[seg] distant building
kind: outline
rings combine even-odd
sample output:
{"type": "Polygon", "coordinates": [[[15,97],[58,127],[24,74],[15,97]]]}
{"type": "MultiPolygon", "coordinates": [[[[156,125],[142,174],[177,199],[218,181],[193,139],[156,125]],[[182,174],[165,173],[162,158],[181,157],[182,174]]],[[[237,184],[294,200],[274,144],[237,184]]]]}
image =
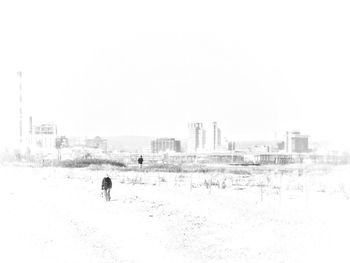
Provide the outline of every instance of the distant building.
{"type": "Polygon", "coordinates": [[[222,140],[221,135],[221,129],[219,128],[217,128],[217,145],[220,146],[221,146],[221,138],[222,140]]]}
{"type": "Polygon", "coordinates": [[[57,149],[64,148],[68,148],[69,146],[69,141],[67,137],[65,136],[60,136],[56,138],[56,147],[57,149]]]}
{"type": "Polygon", "coordinates": [[[216,150],[217,142],[217,122],[213,122],[213,142],[212,140],[213,144],[213,148],[214,152],[216,150]]]}
{"type": "Polygon", "coordinates": [[[271,147],[267,145],[255,145],[249,148],[250,152],[259,153],[269,153],[271,151],[271,147]]]}
{"type": "Polygon", "coordinates": [[[169,152],[181,152],[181,142],[178,140],[173,139],[175,138],[159,138],[157,139],[152,141],[151,144],[151,151],[152,153],[169,152]]]}
{"type": "Polygon", "coordinates": [[[192,152],[196,152],[205,148],[206,140],[206,132],[203,127],[203,124],[201,123],[190,123],[188,126],[188,136],[187,151],[192,152]]]}
{"type": "Polygon", "coordinates": [[[301,135],[300,132],[296,131],[291,131],[293,132],[287,132],[286,135],[285,149],[287,153],[304,153],[309,152],[309,144],[308,142],[309,136],[305,135],[301,135]]]}
{"type": "Polygon", "coordinates": [[[277,150],[279,151],[283,151],[285,147],[285,142],[283,141],[279,142],[277,144],[277,150]]]}
{"type": "Polygon", "coordinates": [[[211,141],[209,145],[209,149],[207,150],[211,150],[214,151],[222,149],[221,144],[221,129],[217,127],[217,122],[213,122],[212,131],[210,135],[211,139],[211,141]]]}
{"type": "Polygon", "coordinates": [[[235,143],[233,142],[229,142],[228,145],[228,150],[231,151],[235,151],[235,143]]]}
{"type": "Polygon", "coordinates": [[[30,118],[29,139],[29,144],[36,147],[45,149],[49,150],[54,149],[56,148],[57,128],[57,126],[53,124],[43,124],[35,126],[33,130],[32,125],[32,119],[30,118]]]}
{"type": "Polygon", "coordinates": [[[95,138],[91,139],[86,139],[85,142],[85,146],[91,148],[101,149],[105,152],[107,152],[108,148],[108,143],[106,139],[102,139],[101,137],[97,136],[95,138]]]}
{"type": "Polygon", "coordinates": [[[222,144],[222,134],[221,129],[217,126],[217,122],[213,122],[211,129],[205,130],[202,123],[190,123],[188,126],[188,133],[187,152],[204,152],[223,151],[227,150],[227,144],[222,144]]]}

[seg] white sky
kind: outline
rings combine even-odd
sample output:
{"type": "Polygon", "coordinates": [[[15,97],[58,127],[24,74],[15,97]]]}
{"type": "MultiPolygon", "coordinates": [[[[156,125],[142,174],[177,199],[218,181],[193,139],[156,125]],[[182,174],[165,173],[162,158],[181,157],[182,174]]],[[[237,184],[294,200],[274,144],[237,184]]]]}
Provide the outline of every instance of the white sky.
{"type": "Polygon", "coordinates": [[[348,123],[350,75],[350,5],[348,1],[258,1],[163,1],[46,1],[11,1],[0,1],[0,106],[2,125],[2,141],[15,140],[18,133],[18,85],[17,70],[23,70],[24,107],[25,117],[23,126],[27,128],[27,115],[32,115],[35,122],[56,122],[61,134],[89,136],[96,135],[141,135],[187,137],[187,122],[194,121],[210,122],[216,120],[223,131],[224,136],[234,139],[274,139],[276,134],[280,139],[286,130],[297,129],[317,139],[349,140],[350,128],[348,123]]]}

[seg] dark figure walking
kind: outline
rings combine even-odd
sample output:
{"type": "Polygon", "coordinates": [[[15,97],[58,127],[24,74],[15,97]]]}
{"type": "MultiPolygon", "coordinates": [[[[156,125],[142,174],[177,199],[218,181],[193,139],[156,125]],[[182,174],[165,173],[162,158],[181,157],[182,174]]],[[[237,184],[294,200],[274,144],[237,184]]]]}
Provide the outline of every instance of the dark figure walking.
{"type": "Polygon", "coordinates": [[[142,168],[143,160],[142,154],[138,159],[138,163],[140,168],[142,168]]]}
{"type": "Polygon", "coordinates": [[[107,173],[107,176],[103,178],[102,183],[102,193],[104,196],[106,200],[106,201],[110,201],[111,198],[110,193],[112,186],[112,181],[109,177],[107,173]]]}

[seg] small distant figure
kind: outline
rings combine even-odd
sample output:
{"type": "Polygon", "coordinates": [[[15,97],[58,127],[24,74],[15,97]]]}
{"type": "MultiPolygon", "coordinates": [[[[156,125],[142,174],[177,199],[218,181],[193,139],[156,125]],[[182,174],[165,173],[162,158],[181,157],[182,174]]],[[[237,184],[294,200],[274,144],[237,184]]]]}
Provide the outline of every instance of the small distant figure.
{"type": "Polygon", "coordinates": [[[138,163],[140,168],[142,168],[143,160],[142,154],[138,159],[138,163]]]}
{"type": "Polygon", "coordinates": [[[102,183],[102,196],[104,196],[106,201],[110,201],[111,199],[110,193],[112,186],[112,181],[108,175],[107,173],[107,176],[103,178],[102,183]]]}

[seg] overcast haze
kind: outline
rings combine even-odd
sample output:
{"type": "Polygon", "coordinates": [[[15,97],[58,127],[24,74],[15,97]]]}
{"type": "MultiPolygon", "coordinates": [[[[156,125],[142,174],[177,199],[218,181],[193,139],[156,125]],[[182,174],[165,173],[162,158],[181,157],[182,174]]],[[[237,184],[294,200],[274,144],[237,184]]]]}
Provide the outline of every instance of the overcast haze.
{"type": "Polygon", "coordinates": [[[348,124],[349,102],[348,89],[350,85],[350,10],[348,1],[186,1],[8,1],[0,3],[0,55],[1,119],[4,125],[2,142],[8,142],[10,137],[14,140],[18,134],[18,70],[23,71],[24,115],[24,128],[27,128],[27,116],[32,115],[35,123],[46,122],[57,123],[61,135],[93,136],[132,135],[186,137],[188,121],[210,122],[216,120],[223,131],[223,136],[236,140],[243,139],[274,139],[277,134],[280,139],[286,130],[295,129],[311,135],[311,139],[340,141],[347,140],[350,129],[348,124]]]}

